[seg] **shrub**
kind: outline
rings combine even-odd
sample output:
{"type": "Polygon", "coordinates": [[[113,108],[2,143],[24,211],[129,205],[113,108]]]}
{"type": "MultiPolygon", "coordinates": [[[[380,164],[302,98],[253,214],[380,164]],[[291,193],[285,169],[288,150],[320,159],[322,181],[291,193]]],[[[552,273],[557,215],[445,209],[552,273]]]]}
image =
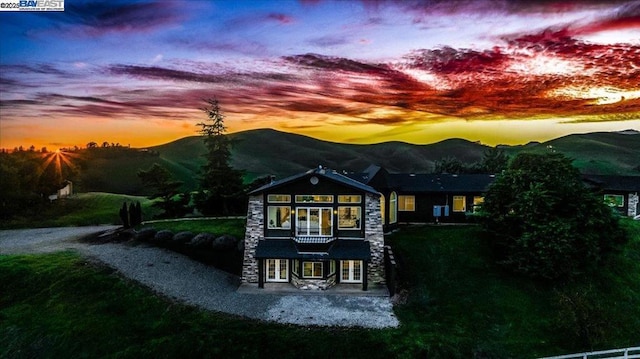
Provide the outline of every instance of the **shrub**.
{"type": "Polygon", "coordinates": [[[187,246],[194,248],[200,249],[205,248],[211,248],[213,242],[215,238],[213,234],[207,233],[201,233],[192,238],[190,242],[187,242],[187,246]]]}
{"type": "Polygon", "coordinates": [[[215,239],[212,243],[212,249],[214,250],[225,251],[231,250],[237,247],[237,240],[235,237],[228,235],[222,235],[222,236],[215,238],[215,239]]]}
{"type": "Polygon", "coordinates": [[[143,228],[139,230],[136,234],[135,239],[144,242],[148,242],[152,240],[157,232],[157,230],[151,227],[146,227],[148,228],[143,228]]]}
{"type": "Polygon", "coordinates": [[[176,244],[184,244],[192,240],[195,236],[192,232],[188,231],[182,231],[184,232],[179,232],[174,235],[172,241],[176,244]]]}
{"type": "Polygon", "coordinates": [[[156,233],[154,237],[154,241],[160,243],[166,243],[172,241],[174,234],[172,231],[168,230],[161,230],[156,233]]]}

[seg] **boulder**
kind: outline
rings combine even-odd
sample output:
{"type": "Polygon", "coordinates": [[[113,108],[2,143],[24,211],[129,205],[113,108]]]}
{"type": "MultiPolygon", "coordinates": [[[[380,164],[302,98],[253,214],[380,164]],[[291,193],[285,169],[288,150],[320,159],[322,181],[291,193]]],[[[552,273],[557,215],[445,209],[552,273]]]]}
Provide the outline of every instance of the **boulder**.
{"type": "Polygon", "coordinates": [[[185,244],[189,246],[189,247],[201,249],[202,248],[210,248],[215,238],[213,234],[207,233],[201,233],[199,234],[198,234],[194,237],[190,241],[185,244]]]}
{"type": "Polygon", "coordinates": [[[174,234],[172,231],[168,230],[160,230],[155,234],[154,238],[154,242],[162,243],[166,243],[172,241],[174,234]]]}
{"type": "Polygon", "coordinates": [[[189,231],[182,231],[184,232],[179,232],[174,235],[172,241],[175,244],[184,244],[190,241],[194,238],[195,234],[189,231]]]}
{"type": "Polygon", "coordinates": [[[212,244],[212,248],[213,250],[224,251],[231,250],[237,247],[237,240],[235,237],[228,235],[223,235],[216,238],[215,239],[212,244]]]}
{"type": "Polygon", "coordinates": [[[146,227],[148,228],[143,228],[136,232],[135,237],[135,239],[144,242],[148,242],[152,240],[157,232],[157,230],[151,227],[146,227]]]}

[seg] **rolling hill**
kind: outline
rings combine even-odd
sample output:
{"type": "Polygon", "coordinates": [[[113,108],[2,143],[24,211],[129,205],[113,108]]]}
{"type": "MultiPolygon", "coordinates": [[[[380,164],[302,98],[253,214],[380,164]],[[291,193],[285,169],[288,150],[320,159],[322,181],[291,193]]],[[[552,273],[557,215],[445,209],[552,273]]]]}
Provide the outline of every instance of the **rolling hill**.
{"type": "MultiPolygon", "coordinates": [[[[247,183],[264,175],[274,175],[280,178],[307,170],[320,165],[338,170],[359,171],[371,164],[377,164],[393,172],[431,172],[434,168],[434,162],[447,157],[455,157],[463,162],[472,163],[480,160],[484,152],[491,147],[461,139],[451,139],[428,145],[417,145],[400,142],[389,142],[367,145],[359,145],[328,142],[305,136],[266,129],[259,129],[230,134],[232,145],[232,164],[235,168],[244,170],[247,183]]],[[[178,180],[183,181],[186,190],[197,188],[199,169],[204,162],[205,146],[199,136],[192,136],[147,149],[154,155],[140,156],[126,156],[115,159],[101,158],[96,163],[88,162],[87,174],[93,179],[90,183],[99,184],[85,190],[133,194],[145,194],[136,174],[139,169],[146,169],[156,162],[170,170],[178,180]]],[[[532,143],[521,146],[499,146],[512,156],[521,151],[542,152],[554,151],[563,153],[573,159],[575,164],[583,173],[602,174],[640,175],[640,132],[632,130],[621,132],[604,132],[570,135],[542,143],[532,143]]]]}

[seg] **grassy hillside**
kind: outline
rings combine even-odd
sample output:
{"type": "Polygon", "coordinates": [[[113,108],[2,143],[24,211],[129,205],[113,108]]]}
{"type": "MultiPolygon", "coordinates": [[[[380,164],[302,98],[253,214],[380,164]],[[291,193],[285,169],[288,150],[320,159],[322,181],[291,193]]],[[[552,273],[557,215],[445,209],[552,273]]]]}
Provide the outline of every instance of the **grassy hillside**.
{"type": "MultiPolygon", "coordinates": [[[[372,164],[377,164],[393,172],[431,172],[434,168],[434,162],[447,157],[455,157],[469,164],[479,161],[488,147],[480,144],[460,139],[452,139],[429,145],[416,145],[400,142],[390,142],[368,145],[355,145],[327,142],[305,136],[264,129],[236,133],[229,135],[232,142],[232,164],[235,168],[244,170],[246,183],[264,175],[275,175],[280,178],[314,168],[320,165],[339,170],[360,171],[372,164]]],[[[77,187],[84,191],[96,191],[142,195],[145,191],[137,175],[138,170],[148,168],[155,162],[170,170],[176,179],[184,183],[183,190],[195,190],[198,185],[198,173],[204,162],[205,147],[200,136],[193,136],[150,148],[148,152],[132,150],[119,156],[108,156],[114,149],[98,149],[83,152],[86,158],[84,171],[77,187]]],[[[567,136],[552,141],[524,146],[502,146],[512,156],[521,151],[545,152],[550,151],[561,152],[574,159],[574,164],[585,173],[640,175],[640,134],[593,133],[567,136]]]]}
{"type": "Polygon", "coordinates": [[[143,213],[143,218],[148,219],[158,214],[158,209],[151,206],[153,202],[144,197],[106,193],[100,193],[93,192],[89,193],[80,193],[68,198],[55,201],[43,212],[38,215],[38,219],[26,218],[17,217],[9,221],[0,222],[0,228],[23,228],[46,227],[77,226],[81,226],[101,224],[122,224],[119,215],[119,210],[124,203],[140,202],[143,213]]]}
{"type": "MultiPolygon", "coordinates": [[[[404,287],[407,291],[404,301],[394,309],[402,324],[398,329],[376,330],[305,327],[258,322],[220,313],[202,311],[170,301],[117,276],[109,269],[95,265],[70,252],[45,255],[0,256],[0,282],[12,290],[0,292],[0,358],[23,357],[116,357],[127,358],[150,357],[242,357],[317,358],[338,357],[361,358],[528,358],[640,345],[636,330],[640,325],[640,222],[625,220],[624,224],[632,235],[632,241],[599,271],[564,285],[549,286],[507,274],[496,268],[478,238],[478,228],[471,226],[417,226],[405,227],[388,238],[400,263],[404,287]]],[[[212,222],[210,231],[216,232],[216,222],[212,222]]]]}

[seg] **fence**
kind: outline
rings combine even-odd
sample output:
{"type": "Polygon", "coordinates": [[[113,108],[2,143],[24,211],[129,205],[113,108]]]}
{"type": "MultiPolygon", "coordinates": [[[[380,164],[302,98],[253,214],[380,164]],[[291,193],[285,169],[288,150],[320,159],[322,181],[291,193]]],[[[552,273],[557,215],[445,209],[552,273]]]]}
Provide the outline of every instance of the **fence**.
{"type": "Polygon", "coordinates": [[[617,349],[602,351],[581,353],[549,357],[541,358],[542,359],[636,359],[640,358],[640,347],[630,347],[632,348],[617,349]]]}

